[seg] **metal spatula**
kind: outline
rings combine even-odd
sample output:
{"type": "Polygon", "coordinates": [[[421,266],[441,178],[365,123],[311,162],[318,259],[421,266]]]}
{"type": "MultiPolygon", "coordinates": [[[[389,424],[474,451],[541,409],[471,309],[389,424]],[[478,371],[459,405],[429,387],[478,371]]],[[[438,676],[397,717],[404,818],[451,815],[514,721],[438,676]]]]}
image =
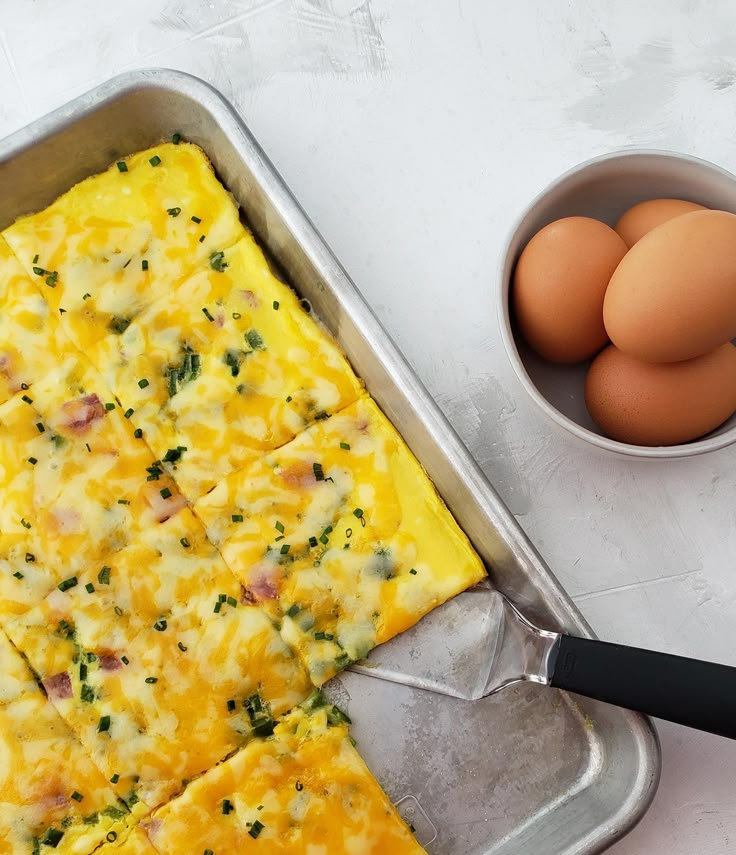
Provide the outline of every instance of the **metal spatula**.
{"type": "Polygon", "coordinates": [[[377,678],[467,700],[478,700],[522,680],[559,688],[670,721],[736,739],[736,668],[732,667],[543,630],[534,625],[502,594],[489,588],[465,592],[430,614],[409,631],[374,650],[368,660],[351,666],[351,670],[377,678]]]}

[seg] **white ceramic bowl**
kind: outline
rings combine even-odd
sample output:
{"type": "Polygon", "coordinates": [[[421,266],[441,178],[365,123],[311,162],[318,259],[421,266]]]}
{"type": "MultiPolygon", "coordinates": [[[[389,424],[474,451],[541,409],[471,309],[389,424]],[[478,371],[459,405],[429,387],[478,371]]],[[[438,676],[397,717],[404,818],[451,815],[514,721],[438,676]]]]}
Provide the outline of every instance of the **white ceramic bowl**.
{"type": "Polygon", "coordinates": [[[509,358],[522,384],[531,397],[551,419],[575,435],[603,449],[639,457],[660,458],[686,457],[721,448],[736,442],[736,415],[710,434],[690,443],[664,447],[650,447],[623,443],[603,436],[588,414],[584,401],[584,381],[588,364],[560,365],[547,362],[531,351],[517,332],[509,306],[509,291],[514,268],[521,251],[534,234],[547,224],[562,217],[579,215],[597,218],[612,226],[626,209],[643,200],[658,198],[680,198],[696,202],[708,207],[736,213],[736,176],[710,163],[690,156],[665,151],[630,149],[607,154],[582,163],[562,175],[533,200],[513,228],[502,255],[497,305],[503,340],[509,358]]]}

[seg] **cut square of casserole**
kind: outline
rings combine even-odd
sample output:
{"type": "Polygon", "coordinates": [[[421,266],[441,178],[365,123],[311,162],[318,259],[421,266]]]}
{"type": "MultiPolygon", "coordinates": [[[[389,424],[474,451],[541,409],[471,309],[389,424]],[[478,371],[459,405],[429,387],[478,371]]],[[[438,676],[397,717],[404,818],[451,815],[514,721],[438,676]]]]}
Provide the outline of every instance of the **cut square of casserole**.
{"type": "MultiPolygon", "coordinates": [[[[142,438],[136,438],[134,427],[83,357],[67,357],[54,372],[0,407],[0,476],[5,487],[0,498],[0,577],[0,601],[11,602],[14,582],[34,588],[28,600],[37,603],[36,594],[48,592],[51,585],[76,576],[90,563],[99,562],[128,544],[139,532],[151,529],[186,505],[171,478],[159,468],[142,438]],[[23,554],[31,565],[19,580],[3,570],[1,559],[15,568],[23,554]]],[[[23,609],[17,598],[9,610],[15,612],[23,609]]]]}
{"type": "Polygon", "coordinates": [[[147,833],[161,855],[210,852],[219,855],[234,853],[308,853],[312,855],[406,855],[424,852],[350,742],[346,718],[338,709],[313,702],[295,710],[278,723],[271,738],[254,740],[233,757],[191,784],[182,796],[157,811],[146,823],[147,833]]]}
{"type": "Polygon", "coordinates": [[[121,833],[130,817],[127,807],[118,800],[111,786],[92,762],[72,732],[39,689],[21,658],[0,631],[0,662],[4,669],[0,681],[0,841],[0,854],[7,855],[22,853],[72,853],[85,855],[111,835],[121,833]],[[17,676],[14,694],[9,697],[6,667],[17,676]]]}
{"type": "Polygon", "coordinates": [[[375,403],[366,396],[329,419],[313,425],[288,444],[235,473],[195,504],[195,511],[204,522],[211,539],[246,588],[246,596],[263,607],[280,623],[283,637],[301,655],[318,686],[350,662],[365,657],[373,647],[415,624],[424,614],[486,576],[483,565],[436,492],[427,475],[375,403]]]}
{"type": "Polygon", "coordinates": [[[74,351],[73,346],[61,328],[58,313],[53,312],[48,302],[13,254],[4,239],[0,237],[0,321],[0,404],[16,392],[31,385],[54,369],[63,353],[74,351]]]}
{"type": "Polygon", "coordinates": [[[224,251],[217,265],[196,273],[137,317],[121,335],[101,341],[95,360],[124,407],[133,409],[131,418],[157,456],[176,455],[170,466],[184,494],[191,499],[201,496],[224,476],[264,452],[284,444],[315,420],[326,418],[357,399],[362,387],[340,350],[301,306],[295,294],[272,275],[264,254],[246,232],[236,245],[224,251]]]}
{"type": "Polygon", "coordinates": [[[218,181],[204,153],[193,144],[162,144],[119,161],[104,172],[84,180],[39,213],[22,218],[3,232],[5,239],[51,305],[54,313],[64,310],[62,323],[76,346],[84,351],[106,334],[120,332],[144,306],[169,293],[174,284],[196,268],[207,264],[211,255],[234,243],[241,231],[236,203],[218,181]]]}
{"type": "Polygon", "coordinates": [[[191,779],[242,746],[255,733],[269,731],[272,717],[283,713],[308,695],[309,685],[305,671],[261,609],[240,603],[240,586],[232,575],[215,590],[192,588],[189,609],[161,613],[151,604],[143,604],[144,592],[139,592],[141,612],[131,613],[130,580],[120,581],[123,572],[118,564],[89,592],[84,585],[52,592],[39,607],[7,623],[7,633],[41,678],[49,698],[129,807],[145,812],[170,798],[191,779]]]}

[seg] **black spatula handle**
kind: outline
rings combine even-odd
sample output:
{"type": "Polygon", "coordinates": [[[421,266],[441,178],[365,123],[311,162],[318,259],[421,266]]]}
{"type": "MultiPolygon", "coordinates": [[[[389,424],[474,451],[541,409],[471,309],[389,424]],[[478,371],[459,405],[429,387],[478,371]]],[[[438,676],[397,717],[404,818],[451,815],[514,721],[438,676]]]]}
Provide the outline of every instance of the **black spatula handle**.
{"type": "Polygon", "coordinates": [[[552,686],[694,728],[731,738],[736,738],[736,668],[652,651],[593,640],[562,635],[550,680],[552,686]]]}

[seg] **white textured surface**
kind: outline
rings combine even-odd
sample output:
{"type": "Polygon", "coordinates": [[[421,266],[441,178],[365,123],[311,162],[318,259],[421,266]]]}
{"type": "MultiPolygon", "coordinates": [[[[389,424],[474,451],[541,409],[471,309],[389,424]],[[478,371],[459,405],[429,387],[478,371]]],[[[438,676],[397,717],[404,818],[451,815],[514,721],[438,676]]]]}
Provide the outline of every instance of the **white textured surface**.
{"type": "MultiPolygon", "coordinates": [[[[506,4],[477,0],[267,0],[129,0],[119,3],[79,0],[0,0],[0,137],[122,70],[153,65],[185,69],[210,81],[232,100],[544,556],[601,637],[736,664],[733,629],[736,624],[736,449],[672,463],[631,461],[594,450],[550,425],[525,397],[502,352],[493,306],[497,259],[510,225],[525,204],[553,177],[576,162],[625,144],[675,148],[735,169],[736,8],[730,0],[653,0],[640,4],[590,0],[506,4]]],[[[655,804],[638,829],[612,850],[616,854],[713,855],[736,851],[736,810],[733,793],[736,744],[664,724],[660,727],[664,759],[663,781],[655,804]]]]}

